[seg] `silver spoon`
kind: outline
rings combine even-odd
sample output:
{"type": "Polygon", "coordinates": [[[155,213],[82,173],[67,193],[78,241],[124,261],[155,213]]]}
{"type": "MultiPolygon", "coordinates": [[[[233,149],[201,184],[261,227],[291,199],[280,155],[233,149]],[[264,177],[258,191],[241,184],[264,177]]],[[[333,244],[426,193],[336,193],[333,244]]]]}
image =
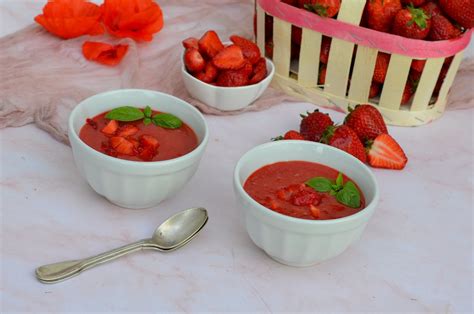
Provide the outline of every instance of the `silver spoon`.
{"type": "Polygon", "coordinates": [[[206,209],[202,208],[192,208],[183,211],[169,218],[156,229],[153,235],[150,239],[146,239],[94,256],[80,260],[67,261],[41,266],[36,269],[36,276],[38,280],[44,283],[55,283],[69,278],[79,274],[85,270],[141,249],[153,249],[164,252],[172,251],[181,247],[190,241],[204,226],[208,220],[208,215],[206,209]]]}

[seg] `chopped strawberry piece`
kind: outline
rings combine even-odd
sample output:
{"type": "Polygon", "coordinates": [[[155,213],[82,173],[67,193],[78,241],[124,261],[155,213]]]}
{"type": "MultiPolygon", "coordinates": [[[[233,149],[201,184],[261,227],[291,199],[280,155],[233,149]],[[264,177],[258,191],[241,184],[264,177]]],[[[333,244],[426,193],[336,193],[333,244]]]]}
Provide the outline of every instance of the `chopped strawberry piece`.
{"type": "Polygon", "coordinates": [[[139,141],[134,138],[129,138],[128,141],[130,141],[133,145],[135,150],[139,150],[138,149],[140,145],[139,141]]]}
{"type": "Polygon", "coordinates": [[[148,135],[142,135],[140,138],[140,145],[144,147],[151,147],[156,150],[159,146],[159,142],[155,137],[148,135]]]}
{"type": "Polygon", "coordinates": [[[193,37],[189,37],[182,41],[183,47],[187,49],[192,48],[199,49],[198,41],[199,40],[193,37]]]}
{"type": "Polygon", "coordinates": [[[226,47],[222,50],[216,55],[212,59],[214,64],[217,68],[226,70],[231,69],[240,69],[245,63],[245,59],[242,50],[239,46],[235,45],[231,45],[226,47]]]}
{"type": "Polygon", "coordinates": [[[116,133],[117,136],[126,137],[131,136],[137,133],[140,130],[134,125],[130,124],[126,124],[120,127],[119,127],[116,133]]]}
{"type": "Polygon", "coordinates": [[[103,133],[109,135],[114,135],[117,130],[119,126],[118,122],[115,120],[110,120],[106,126],[100,131],[103,133]]]}
{"type": "Polygon", "coordinates": [[[224,49],[224,45],[223,45],[216,32],[212,30],[210,30],[205,33],[198,42],[200,52],[208,57],[212,58],[217,55],[220,51],[224,49]]]}
{"type": "Polygon", "coordinates": [[[94,120],[87,118],[86,121],[86,123],[92,127],[93,129],[97,129],[97,126],[98,128],[97,122],[94,121],[94,120]]]}
{"type": "Polygon", "coordinates": [[[150,161],[154,158],[157,153],[157,149],[152,146],[146,146],[139,152],[138,157],[145,161],[150,161]]]}
{"type": "Polygon", "coordinates": [[[381,134],[375,138],[372,144],[369,144],[368,151],[368,155],[367,155],[369,164],[373,167],[399,170],[404,168],[408,160],[403,150],[400,146],[390,135],[386,134],[381,134]]]}
{"type": "Polygon", "coordinates": [[[255,64],[253,73],[250,79],[249,84],[255,84],[261,81],[266,77],[267,73],[266,61],[265,58],[260,58],[260,60],[255,64]]]}
{"type": "Polygon", "coordinates": [[[310,210],[312,214],[315,217],[313,218],[319,219],[321,215],[321,212],[319,208],[313,205],[310,205],[310,210]]]}
{"type": "Polygon", "coordinates": [[[126,155],[135,155],[136,153],[135,149],[134,148],[134,144],[128,140],[122,137],[115,136],[110,138],[110,146],[117,151],[117,153],[123,154],[126,155]]]}
{"type": "Polygon", "coordinates": [[[263,200],[262,205],[273,210],[277,210],[278,208],[278,206],[276,200],[275,200],[270,197],[266,197],[264,201],[263,200]]]}
{"type": "Polygon", "coordinates": [[[217,86],[226,87],[234,87],[243,86],[247,85],[249,81],[247,76],[244,72],[235,70],[228,70],[226,71],[222,71],[219,75],[216,82],[217,86]]]}
{"type": "Polygon", "coordinates": [[[253,64],[254,64],[259,61],[260,57],[261,59],[261,54],[259,49],[257,45],[253,42],[245,38],[235,35],[231,35],[230,39],[233,43],[241,48],[244,56],[246,58],[253,64]]]}
{"type": "Polygon", "coordinates": [[[112,148],[111,149],[109,141],[105,141],[101,143],[101,147],[104,153],[108,155],[113,157],[117,157],[118,153],[112,148]]]}
{"type": "Polygon", "coordinates": [[[191,73],[199,72],[203,70],[204,70],[206,63],[204,59],[198,50],[194,48],[189,48],[191,49],[187,49],[184,55],[184,63],[188,71],[193,72],[191,73]]]}
{"type": "Polygon", "coordinates": [[[202,81],[207,83],[211,83],[215,81],[217,77],[218,73],[218,69],[214,66],[212,62],[208,62],[205,67],[204,71],[200,72],[195,75],[196,78],[202,81]]]}
{"type": "Polygon", "coordinates": [[[321,198],[317,192],[309,188],[308,188],[300,191],[299,191],[292,196],[291,200],[292,204],[297,205],[295,206],[312,205],[318,205],[321,200],[321,198]]]}

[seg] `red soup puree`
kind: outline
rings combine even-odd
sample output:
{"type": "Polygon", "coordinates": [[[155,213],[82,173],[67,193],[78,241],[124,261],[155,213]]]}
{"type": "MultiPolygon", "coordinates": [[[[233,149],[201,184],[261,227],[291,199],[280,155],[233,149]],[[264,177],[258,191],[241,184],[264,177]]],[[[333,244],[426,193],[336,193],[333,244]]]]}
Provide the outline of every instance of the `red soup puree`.
{"type": "Polygon", "coordinates": [[[365,199],[357,185],[349,178],[336,170],[321,164],[303,161],[289,161],[287,162],[279,162],[262,167],[253,173],[245,182],[244,189],[255,201],[272,210],[285,215],[303,219],[318,220],[325,220],[345,217],[361,211],[365,206],[365,199]],[[354,200],[354,193],[359,194],[354,200]],[[314,182],[318,182],[317,186],[314,182]]]}
{"type": "MultiPolygon", "coordinates": [[[[195,149],[198,145],[198,140],[194,130],[182,121],[179,127],[171,128],[163,127],[149,121],[146,124],[143,119],[125,122],[121,121],[106,119],[107,111],[90,119],[87,119],[85,125],[81,128],[79,136],[87,145],[98,151],[110,156],[122,159],[134,161],[159,161],[173,159],[184,155],[195,149]]],[[[156,111],[151,111],[151,116],[162,113],[156,111]]]]}

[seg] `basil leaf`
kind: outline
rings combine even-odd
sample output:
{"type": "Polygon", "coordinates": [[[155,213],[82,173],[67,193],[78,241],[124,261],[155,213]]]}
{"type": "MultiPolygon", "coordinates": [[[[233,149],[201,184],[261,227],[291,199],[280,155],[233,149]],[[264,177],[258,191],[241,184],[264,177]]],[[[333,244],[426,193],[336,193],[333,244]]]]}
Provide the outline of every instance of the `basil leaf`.
{"type": "Polygon", "coordinates": [[[144,118],[144,114],[140,109],[133,107],[129,106],[125,106],[123,107],[119,107],[114,109],[107,113],[108,114],[104,117],[111,120],[124,121],[128,122],[129,121],[134,121],[139,120],[144,118]]]}
{"type": "Polygon", "coordinates": [[[342,187],[343,185],[343,177],[342,173],[339,172],[339,173],[336,179],[336,184],[338,187],[342,187]]]}
{"type": "Polygon", "coordinates": [[[178,128],[182,126],[182,121],[177,117],[171,114],[167,113],[161,113],[154,116],[153,115],[152,122],[156,125],[165,128],[174,129],[178,128]]]}
{"type": "Polygon", "coordinates": [[[305,184],[319,192],[327,192],[332,191],[332,181],[327,178],[323,177],[314,177],[306,182],[305,184]]]}
{"type": "Polygon", "coordinates": [[[356,186],[355,186],[353,182],[349,181],[344,185],[344,188],[337,193],[336,196],[337,201],[345,205],[353,208],[357,208],[360,207],[360,193],[356,186]]]}
{"type": "Polygon", "coordinates": [[[152,112],[152,110],[150,106],[146,106],[143,112],[144,112],[145,117],[147,118],[151,118],[152,112]]]}
{"type": "Polygon", "coordinates": [[[145,117],[143,121],[143,122],[145,126],[150,124],[152,121],[152,119],[148,117],[145,117]]]}

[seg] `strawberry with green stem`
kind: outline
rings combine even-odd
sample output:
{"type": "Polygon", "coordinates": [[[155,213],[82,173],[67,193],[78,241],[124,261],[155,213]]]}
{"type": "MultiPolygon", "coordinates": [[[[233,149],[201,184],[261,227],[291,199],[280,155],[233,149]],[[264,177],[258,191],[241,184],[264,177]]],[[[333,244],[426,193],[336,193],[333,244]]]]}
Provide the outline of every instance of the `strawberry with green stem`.
{"type": "Polygon", "coordinates": [[[319,142],[327,128],[334,125],[334,123],[328,114],[321,112],[317,109],[311,113],[307,112],[307,115],[300,115],[302,119],[300,123],[300,132],[304,139],[311,141],[319,142]]]}
{"type": "Polygon", "coordinates": [[[423,9],[412,7],[414,6],[410,5],[403,9],[398,12],[395,17],[393,22],[392,29],[392,33],[401,36],[409,38],[418,39],[425,39],[428,35],[430,31],[431,25],[431,18],[426,13],[423,9]]]}
{"type": "Polygon", "coordinates": [[[345,125],[339,126],[329,126],[322,137],[321,142],[329,144],[329,145],[340,149],[350,154],[358,159],[363,162],[366,162],[366,153],[364,147],[357,134],[349,126],[345,125]]]}
{"type": "Polygon", "coordinates": [[[336,16],[339,11],[341,4],[341,0],[299,0],[299,7],[305,8],[307,10],[315,13],[323,17],[328,17],[330,18],[336,16]]]}
{"type": "Polygon", "coordinates": [[[349,107],[349,113],[344,120],[344,124],[348,126],[356,133],[360,140],[364,143],[368,140],[373,140],[379,135],[384,133],[388,133],[388,129],[382,116],[378,110],[373,106],[366,104],[358,105],[354,108],[349,107]]]}

